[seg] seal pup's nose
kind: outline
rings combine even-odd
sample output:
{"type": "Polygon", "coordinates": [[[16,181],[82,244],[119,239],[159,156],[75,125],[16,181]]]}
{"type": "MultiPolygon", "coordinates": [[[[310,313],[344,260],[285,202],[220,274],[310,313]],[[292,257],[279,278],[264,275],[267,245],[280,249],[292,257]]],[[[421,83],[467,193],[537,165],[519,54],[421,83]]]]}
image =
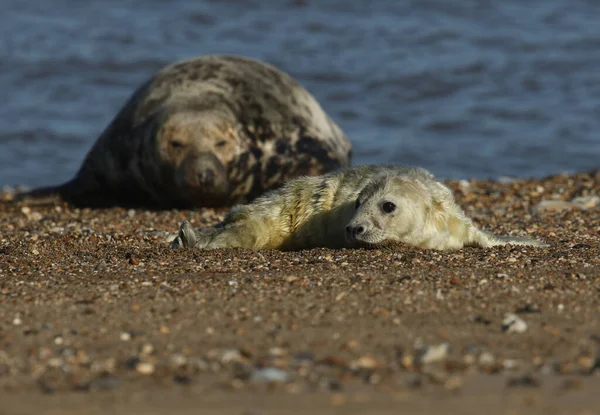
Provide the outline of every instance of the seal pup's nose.
{"type": "Polygon", "coordinates": [[[345,229],[346,235],[347,238],[351,238],[353,233],[352,231],[352,227],[349,225],[347,225],[345,229]]]}
{"type": "Polygon", "coordinates": [[[365,227],[362,225],[355,225],[357,226],[348,225],[345,230],[347,235],[352,237],[355,238],[361,234],[365,231],[365,227]]]}

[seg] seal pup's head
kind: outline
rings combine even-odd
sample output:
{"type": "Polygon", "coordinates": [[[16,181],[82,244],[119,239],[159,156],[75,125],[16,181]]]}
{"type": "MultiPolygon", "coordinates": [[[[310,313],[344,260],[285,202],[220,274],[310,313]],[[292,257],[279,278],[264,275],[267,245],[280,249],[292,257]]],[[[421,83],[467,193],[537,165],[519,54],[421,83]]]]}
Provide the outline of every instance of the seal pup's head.
{"type": "Polygon", "coordinates": [[[165,123],[161,125],[155,140],[155,148],[162,163],[160,177],[171,177],[172,183],[166,183],[166,187],[172,187],[169,193],[185,198],[187,203],[193,206],[219,206],[225,204],[230,197],[231,186],[229,180],[226,166],[239,152],[239,146],[234,137],[231,125],[226,119],[211,111],[179,111],[169,116],[165,123]],[[169,174],[164,174],[167,169],[169,174]]]}
{"type": "Polygon", "coordinates": [[[345,230],[347,239],[362,244],[373,245],[397,241],[410,243],[410,235],[423,228],[431,202],[431,197],[422,183],[417,179],[387,173],[376,178],[363,188],[355,202],[355,213],[345,230]]]}

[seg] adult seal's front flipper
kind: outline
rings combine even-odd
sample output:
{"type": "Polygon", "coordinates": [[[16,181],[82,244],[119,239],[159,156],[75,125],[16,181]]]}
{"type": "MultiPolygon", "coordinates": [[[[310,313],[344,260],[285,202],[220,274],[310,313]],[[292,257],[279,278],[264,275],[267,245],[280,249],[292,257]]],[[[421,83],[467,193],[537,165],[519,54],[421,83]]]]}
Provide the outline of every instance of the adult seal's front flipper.
{"type": "Polygon", "coordinates": [[[60,204],[66,201],[64,195],[64,193],[69,183],[66,184],[55,186],[44,187],[17,193],[12,200],[12,203],[19,204],[26,204],[31,206],[54,205],[60,204]]]}

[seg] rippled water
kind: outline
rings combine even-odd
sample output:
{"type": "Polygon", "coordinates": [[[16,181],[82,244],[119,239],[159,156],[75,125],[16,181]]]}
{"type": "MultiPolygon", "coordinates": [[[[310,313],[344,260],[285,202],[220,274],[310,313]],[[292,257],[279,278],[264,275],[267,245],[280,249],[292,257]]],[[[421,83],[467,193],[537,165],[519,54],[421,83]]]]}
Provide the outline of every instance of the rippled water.
{"type": "Polygon", "coordinates": [[[593,0],[463,0],[459,1],[437,0],[342,0],[206,0],[202,1],[120,0],[87,1],[73,0],[3,0],[0,16],[0,88],[4,99],[0,109],[0,185],[24,184],[32,186],[62,182],[74,174],[88,149],[136,87],[162,66],[177,60],[204,54],[241,54],[267,61],[290,73],[308,88],[343,129],[355,146],[355,163],[384,162],[421,165],[444,177],[535,176],[600,167],[600,2],[593,0]]]}

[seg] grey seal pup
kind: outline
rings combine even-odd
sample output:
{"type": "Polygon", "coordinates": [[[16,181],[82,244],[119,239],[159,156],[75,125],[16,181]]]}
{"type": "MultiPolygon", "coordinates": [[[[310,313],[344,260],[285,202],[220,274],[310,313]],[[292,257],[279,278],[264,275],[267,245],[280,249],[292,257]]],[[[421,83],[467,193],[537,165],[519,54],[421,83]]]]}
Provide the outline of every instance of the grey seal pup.
{"type": "Polygon", "coordinates": [[[339,248],[353,248],[398,242],[426,249],[447,250],[459,249],[468,245],[486,247],[509,244],[543,247],[545,243],[525,237],[497,236],[477,228],[457,204],[450,189],[440,182],[427,170],[421,168],[394,166],[364,165],[335,171],[318,177],[304,177],[296,179],[258,198],[252,203],[235,207],[222,222],[212,227],[195,231],[187,220],[182,223],[178,235],[171,243],[173,248],[184,247],[207,249],[238,247],[252,249],[300,250],[318,247],[339,248]]]}

